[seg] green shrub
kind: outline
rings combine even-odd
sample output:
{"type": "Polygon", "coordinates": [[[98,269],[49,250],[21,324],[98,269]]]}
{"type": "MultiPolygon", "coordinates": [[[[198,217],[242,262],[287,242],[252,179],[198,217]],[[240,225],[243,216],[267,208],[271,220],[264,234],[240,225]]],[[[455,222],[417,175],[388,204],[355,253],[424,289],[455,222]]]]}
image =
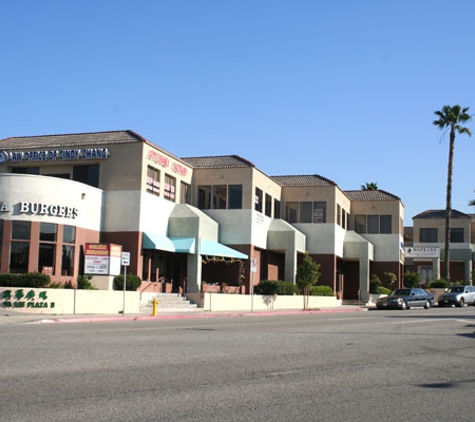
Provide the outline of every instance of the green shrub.
{"type": "Polygon", "coordinates": [[[298,293],[298,286],[290,282],[283,281],[277,280],[262,280],[254,289],[254,293],[260,295],[276,295],[274,294],[283,295],[293,295],[298,293]]]}
{"type": "Polygon", "coordinates": [[[0,286],[5,287],[18,287],[41,288],[45,288],[50,284],[51,280],[49,276],[45,274],[39,273],[34,273],[16,274],[7,273],[3,274],[0,274],[0,286]]]}
{"type": "Polygon", "coordinates": [[[277,292],[277,282],[275,281],[265,280],[261,280],[259,284],[254,287],[254,293],[260,295],[275,295],[277,292]]]}
{"type": "Polygon", "coordinates": [[[391,290],[383,286],[379,286],[381,287],[378,287],[376,294],[382,294],[389,295],[391,292],[391,290]]]}
{"type": "MultiPolygon", "coordinates": [[[[127,274],[126,277],[126,290],[131,291],[136,291],[140,286],[142,282],[141,278],[139,276],[132,274],[127,274]]],[[[113,282],[113,289],[116,290],[123,290],[124,286],[124,277],[122,274],[114,277],[113,282]]]]}
{"type": "MultiPolygon", "coordinates": [[[[77,287],[78,289],[91,290],[96,290],[94,286],[92,285],[90,281],[92,277],[93,276],[87,275],[81,276],[80,274],[77,279],[77,287]]],[[[123,289],[123,276],[122,278],[121,286],[123,289]]],[[[127,278],[127,283],[128,281],[128,276],[127,278]]]]}
{"type": "Polygon", "coordinates": [[[450,282],[442,278],[428,283],[427,287],[434,288],[446,288],[450,286],[451,284],[450,282]]]}
{"type": "Polygon", "coordinates": [[[299,293],[299,289],[297,285],[291,282],[283,281],[277,281],[277,294],[280,295],[292,295],[297,294],[299,293]]]}
{"type": "Polygon", "coordinates": [[[334,296],[334,293],[332,288],[328,286],[322,285],[318,285],[320,286],[312,286],[309,291],[310,296],[334,296]]]}

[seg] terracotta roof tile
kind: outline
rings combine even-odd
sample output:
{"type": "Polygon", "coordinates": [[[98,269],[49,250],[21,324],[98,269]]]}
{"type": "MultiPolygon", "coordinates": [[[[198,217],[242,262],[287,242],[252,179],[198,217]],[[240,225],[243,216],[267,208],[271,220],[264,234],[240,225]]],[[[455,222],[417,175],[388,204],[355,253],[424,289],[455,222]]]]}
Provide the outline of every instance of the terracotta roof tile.
{"type": "Polygon", "coordinates": [[[139,142],[147,142],[146,140],[134,132],[129,130],[124,131],[98,132],[88,133],[68,134],[35,136],[13,137],[7,138],[0,141],[0,149],[5,150],[9,150],[21,148],[23,149],[38,148],[51,148],[64,147],[72,145],[77,146],[113,144],[117,144],[139,142]]]}
{"type": "MultiPolygon", "coordinates": [[[[418,219],[444,219],[446,214],[446,213],[445,209],[441,210],[427,210],[413,217],[413,219],[417,218],[418,219]]],[[[470,216],[456,210],[451,210],[451,218],[470,218],[470,216]]]]}
{"type": "Polygon", "coordinates": [[[382,190],[350,190],[348,191],[344,191],[344,194],[352,201],[358,201],[362,202],[369,201],[381,201],[396,200],[400,200],[400,198],[394,195],[382,190]]]}
{"type": "Polygon", "coordinates": [[[229,168],[256,167],[252,163],[248,161],[237,155],[228,155],[224,156],[216,156],[194,157],[182,157],[181,159],[192,167],[199,169],[229,168]]]}
{"type": "Polygon", "coordinates": [[[328,179],[318,175],[283,175],[281,176],[271,176],[271,179],[275,181],[278,184],[283,187],[311,186],[337,186],[336,183],[328,179]]]}

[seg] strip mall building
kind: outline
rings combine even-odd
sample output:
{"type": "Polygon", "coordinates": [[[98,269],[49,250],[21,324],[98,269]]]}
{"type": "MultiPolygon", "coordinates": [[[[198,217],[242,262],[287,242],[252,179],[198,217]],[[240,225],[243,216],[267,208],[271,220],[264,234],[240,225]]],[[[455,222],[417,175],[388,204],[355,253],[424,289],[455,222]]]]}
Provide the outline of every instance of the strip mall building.
{"type": "Polygon", "coordinates": [[[84,252],[88,243],[119,245],[130,254],[129,271],[149,282],[165,280],[173,284],[173,289],[188,292],[199,291],[203,282],[246,286],[247,293],[261,280],[283,280],[295,282],[297,269],[305,251],[320,265],[321,277],[319,283],[331,286],[339,298],[347,300],[367,299],[370,275],[376,274],[383,278],[386,271],[394,272],[400,282],[404,265],[403,222],[404,207],[399,197],[383,191],[343,191],[332,181],[317,175],[268,176],[250,162],[238,156],[219,156],[178,158],[132,131],[107,132],[8,138],[0,141],[0,203],[1,273],[49,272],[53,282],[73,282],[84,272],[84,252]]]}

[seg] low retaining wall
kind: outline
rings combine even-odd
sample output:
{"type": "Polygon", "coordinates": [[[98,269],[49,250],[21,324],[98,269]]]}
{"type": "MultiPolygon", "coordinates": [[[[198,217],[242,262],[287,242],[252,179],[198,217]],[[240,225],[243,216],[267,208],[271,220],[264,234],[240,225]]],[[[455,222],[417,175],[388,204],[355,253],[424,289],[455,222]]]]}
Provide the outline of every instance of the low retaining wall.
{"type": "MultiPolygon", "coordinates": [[[[304,306],[304,296],[283,296],[277,295],[273,296],[212,293],[199,292],[197,293],[187,293],[186,295],[189,300],[196,304],[205,311],[247,311],[252,310],[256,311],[271,310],[302,310],[304,306]]],[[[315,309],[336,307],[341,306],[342,302],[334,297],[310,296],[308,303],[309,309],[315,309]]]]}
{"type": "MultiPolygon", "coordinates": [[[[122,313],[124,306],[124,292],[120,291],[57,289],[13,288],[0,287],[0,307],[4,312],[9,310],[23,313],[44,314],[117,314],[122,313]]],[[[125,313],[139,313],[139,292],[126,291],[125,294],[125,313]]]]}

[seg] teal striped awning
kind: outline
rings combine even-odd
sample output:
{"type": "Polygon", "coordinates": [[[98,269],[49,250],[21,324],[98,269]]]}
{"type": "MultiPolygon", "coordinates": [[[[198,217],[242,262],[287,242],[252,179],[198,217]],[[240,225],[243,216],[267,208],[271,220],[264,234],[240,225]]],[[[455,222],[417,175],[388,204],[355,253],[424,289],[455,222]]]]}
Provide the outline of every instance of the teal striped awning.
{"type": "Polygon", "coordinates": [[[144,232],[142,240],[142,249],[154,249],[172,252],[175,252],[175,247],[173,243],[167,236],[148,232],[144,232]]]}
{"type": "Polygon", "coordinates": [[[202,238],[200,241],[200,254],[203,255],[215,256],[231,258],[242,259],[248,259],[248,256],[238,251],[224,245],[218,242],[212,241],[211,240],[202,238]]]}
{"type": "Polygon", "coordinates": [[[171,237],[170,239],[173,244],[175,248],[175,252],[182,253],[195,253],[195,238],[193,237],[171,237]]]}
{"type": "MultiPolygon", "coordinates": [[[[143,232],[142,249],[153,249],[171,252],[182,253],[196,253],[195,247],[196,241],[194,237],[172,237],[170,238],[164,235],[147,232],[143,232]]],[[[218,242],[202,238],[200,241],[200,254],[202,255],[215,256],[240,259],[248,259],[247,255],[222,244],[218,242]]]]}

